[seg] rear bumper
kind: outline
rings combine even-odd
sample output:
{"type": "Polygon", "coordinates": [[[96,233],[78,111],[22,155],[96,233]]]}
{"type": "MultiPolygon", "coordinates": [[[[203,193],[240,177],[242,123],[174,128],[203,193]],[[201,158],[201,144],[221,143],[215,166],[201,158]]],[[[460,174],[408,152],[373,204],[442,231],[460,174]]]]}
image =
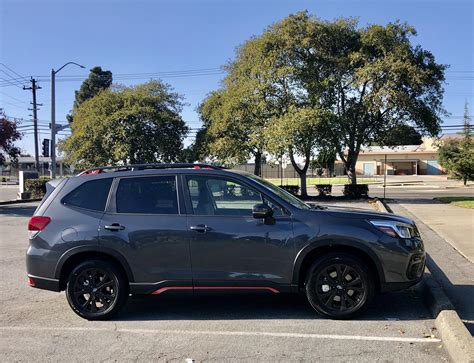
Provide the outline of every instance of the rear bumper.
{"type": "Polygon", "coordinates": [[[60,288],[59,279],[54,279],[37,276],[29,274],[28,273],[28,278],[30,286],[33,287],[37,288],[42,289],[59,292],[60,288]]]}

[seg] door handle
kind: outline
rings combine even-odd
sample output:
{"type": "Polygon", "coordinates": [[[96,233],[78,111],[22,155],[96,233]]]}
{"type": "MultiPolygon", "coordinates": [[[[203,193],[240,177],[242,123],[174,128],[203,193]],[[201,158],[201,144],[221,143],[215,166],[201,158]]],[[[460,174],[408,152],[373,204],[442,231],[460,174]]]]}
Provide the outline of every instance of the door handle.
{"type": "Polygon", "coordinates": [[[192,231],[201,232],[199,233],[204,233],[210,230],[210,228],[208,226],[204,225],[197,225],[195,226],[191,226],[188,228],[192,231]]]}
{"type": "Polygon", "coordinates": [[[125,227],[117,223],[113,223],[110,225],[106,225],[105,224],[104,229],[112,231],[117,231],[124,230],[125,228],[125,227]]]}

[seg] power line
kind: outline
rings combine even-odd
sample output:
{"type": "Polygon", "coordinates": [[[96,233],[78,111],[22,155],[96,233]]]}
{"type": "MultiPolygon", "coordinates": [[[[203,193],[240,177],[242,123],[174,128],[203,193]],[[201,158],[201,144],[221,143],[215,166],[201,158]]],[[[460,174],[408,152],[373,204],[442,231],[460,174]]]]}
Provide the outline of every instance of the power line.
{"type": "Polygon", "coordinates": [[[11,99],[12,99],[20,103],[23,103],[27,105],[28,103],[12,96],[8,94],[1,91],[0,90],[0,94],[1,94],[10,98],[11,99]]]}
{"type": "Polygon", "coordinates": [[[18,87],[22,86],[25,82],[24,77],[23,77],[15,71],[3,63],[0,63],[0,66],[4,66],[4,69],[0,69],[0,71],[8,77],[7,79],[1,78],[1,79],[5,81],[11,85],[14,85],[18,87]],[[13,75],[21,76],[19,77],[23,78],[23,82],[21,82],[13,75]],[[8,71],[3,70],[5,69],[8,71]],[[10,74],[13,73],[14,75],[10,74]]]}

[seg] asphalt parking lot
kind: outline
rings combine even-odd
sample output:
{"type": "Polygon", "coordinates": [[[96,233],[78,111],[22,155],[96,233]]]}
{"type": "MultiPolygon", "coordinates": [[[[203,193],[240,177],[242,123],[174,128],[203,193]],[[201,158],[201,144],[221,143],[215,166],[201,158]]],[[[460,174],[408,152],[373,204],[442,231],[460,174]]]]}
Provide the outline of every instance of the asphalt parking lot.
{"type": "Polygon", "coordinates": [[[303,296],[252,294],[237,295],[211,294],[196,296],[182,296],[174,295],[131,297],[126,307],[114,321],[88,322],[76,316],[68,306],[64,294],[38,290],[27,286],[24,257],[28,242],[26,224],[36,205],[36,203],[0,206],[0,338],[0,361],[137,361],[184,361],[189,358],[199,361],[221,361],[232,360],[255,361],[292,361],[296,360],[315,361],[409,361],[436,362],[449,360],[434,327],[434,322],[424,306],[417,288],[379,296],[364,315],[352,321],[336,321],[324,319],[315,314],[303,296]]]}

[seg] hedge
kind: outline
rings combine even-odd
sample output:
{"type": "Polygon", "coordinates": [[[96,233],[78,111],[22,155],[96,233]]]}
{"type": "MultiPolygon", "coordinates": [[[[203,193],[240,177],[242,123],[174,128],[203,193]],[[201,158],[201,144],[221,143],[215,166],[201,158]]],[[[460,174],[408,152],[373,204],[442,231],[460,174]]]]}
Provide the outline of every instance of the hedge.
{"type": "Polygon", "coordinates": [[[351,198],[355,198],[368,197],[368,195],[369,189],[367,184],[346,184],[344,185],[343,194],[346,196],[351,198]]]}
{"type": "Polygon", "coordinates": [[[39,179],[29,179],[25,181],[25,190],[31,193],[31,198],[42,198],[46,192],[46,183],[50,181],[52,179],[46,178],[43,178],[39,179]]]}
{"type": "Polygon", "coordinates": [[[318,191],[320,196],[326,196],[331,194],[332,190],[332,185],[330,184],[316,184],[315,186],[318,191]]]}
{"type": "Polygon", "coordinates": [[[298,195],[300,188],[298,185],[280,185],[279,187],[294,195],[298,195]]]}

